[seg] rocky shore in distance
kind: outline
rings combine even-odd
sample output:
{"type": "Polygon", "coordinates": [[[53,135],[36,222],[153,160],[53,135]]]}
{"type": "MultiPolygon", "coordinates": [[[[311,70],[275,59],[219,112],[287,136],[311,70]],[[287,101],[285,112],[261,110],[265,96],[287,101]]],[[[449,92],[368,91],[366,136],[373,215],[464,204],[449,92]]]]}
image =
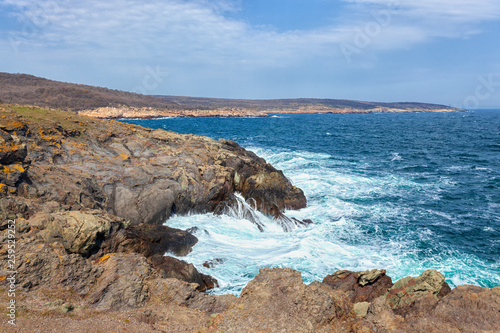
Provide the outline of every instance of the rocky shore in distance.
{"type": "MultiPolygon", "coordinates": [[[[367,109],[345,108],[338,108],[311,106],[297,108],[283,109],[273,109],[262,111],[238,107],[231,108],[201,109],[190,110],[177,109],[160,109],[148,107],[139,108],[124,106],[119,107],[103,107],[94,109],[78,111],[78,114],[101,119],[130,119],[134,118],[143,119],[151,119],[169,117],[267,117],[271,114],[335,114],[358,113],[391,113],[414,112],[422,111],[421,108],[376,107],[367,109]]],[[[453,112],[459,109],[440,107],[426,110],[432,112],[453,112]]]]}
{"type": "MultiPolygon", "coordinates": [[[[107,331],[156,332],[492,332],[500,330],[500,289],[463,286],[451,290],[440,272],[430,271],[394,282],[383,270],[356,272],[345,271],[333,272],[322,281],[305,286],[299,272],[289,269],[264,269],[244,288],[240,297],[229,295],[215,296],[202,292],[217,285],[216,279],[199,273],[193,265],[167,255],[187,255],[198,240],[191,233],[161,225],[170,215],[194,212],[221,212],[235,201],[235,192],[247,199],[254,199],[259,210],[287,223],[308,223],[289,219],[281,213],[286,209],[298,209],[306,206],[304,194],[279,171],[254,154],[238,146],[235,142],[149,129],[138,126],[80,116],[67,112],[3,104],[0,109],[0,258],[4,264],[0,268],[0,304],[7,304],[10,272],[6,267],[8,257],[9,221],[15,221],[16,229],[15,255],[17,319],[12,331],[94,332],[107,331]]],[[[10,328],[7,315],[0,318],[0,325],[10,328]]]]}
{"type": "Polygon", "coordinates": [[[78,111],[78,114],[101,119],[129,119],[133,118],[148,119],[171,117],[268,117],[266,113],[239,108],[205,109],[188,110],[178,109],[160,109],[148,107],[137,108],[135,107],[122,106],[118,107],[103,107],[94,109],[78,111]]]}

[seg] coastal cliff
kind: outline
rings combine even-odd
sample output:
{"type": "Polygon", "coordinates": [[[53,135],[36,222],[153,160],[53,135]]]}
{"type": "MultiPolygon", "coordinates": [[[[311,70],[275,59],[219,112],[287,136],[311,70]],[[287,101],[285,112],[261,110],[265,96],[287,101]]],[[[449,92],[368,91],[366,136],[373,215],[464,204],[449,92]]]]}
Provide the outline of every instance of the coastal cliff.
{"type": "MultiPolygon", "coordinates": [[[[357,272],[339,271],[309,285],[303,283],[300,273],[291,269],[263,269],[243,290],[240,297],[229,295],[215,296],[202,292],[217,286],[217,280],[199,273],[193,265],[165,254],[186,255],[197,242],[196,237],[185,231],[162,225],[171,215],[208,212],[221,213],[235,202],[238,192],[244,199],[252,201],[260,211],[280,221],[287,220],[293,223],[308,223],[289,219],[283,215],[284,209],[299,209],[306,206],[306,197],[284,175],[262,159],[231,141],[179,134],[111,121],[103,121],[67,112],[4,104],[0,109],[0,240],[0,259],[7,264],[10,221],[16,221],[15,267],[0,270],[0,303],[7,304],[9,278],[16,272],[17,324],[13,331],[97,332],[102,331],[164,332],[414,332],[442,331],[491,332],[500,330],[500,287],[491,289],[474,286],[461,286],[452,290],[438,271],[426,271],[417,277],[409,277],[393,282],[384,270],[357,272]]],[[[8,317],[2,316],[1,325],[6,328],[8,317]]]]}

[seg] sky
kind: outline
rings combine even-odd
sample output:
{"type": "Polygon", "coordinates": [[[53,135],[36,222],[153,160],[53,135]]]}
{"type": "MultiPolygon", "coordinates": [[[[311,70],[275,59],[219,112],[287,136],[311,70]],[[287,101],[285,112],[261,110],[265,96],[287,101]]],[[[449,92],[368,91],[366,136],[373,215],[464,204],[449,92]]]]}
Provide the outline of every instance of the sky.
{"type": "Polygon", "coordinates": [[[387,102],[428,102],[468,108],[487,108],[500,107],[500,0],[192,0],[85,0],[0,0],[0,72],[25,73],[60,81],[86,84],[156,95],[175,95],[205,97],[264,99],[273,98],[329,98],[387,102]]]}

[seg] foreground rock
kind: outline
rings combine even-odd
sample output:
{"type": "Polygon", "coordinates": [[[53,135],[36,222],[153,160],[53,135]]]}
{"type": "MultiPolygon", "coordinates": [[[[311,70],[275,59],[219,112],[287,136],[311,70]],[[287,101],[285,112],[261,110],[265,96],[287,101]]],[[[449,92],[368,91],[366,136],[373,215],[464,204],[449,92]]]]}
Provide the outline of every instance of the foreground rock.
{"type": "MultiPolygon", "coordinates": [[[[408,296],[413,299],[412,310],[400,315],[394,309],[388,293],[369,302],[366,314],[360,315],[356,310],[359,305],[367,302],[352,303],[348,291],[335,290],[325,283],[315,282],[305,285],[299,272],[289,269],[264,269],[244,288],[240,297],[231,295],[215,296],[199,292],[197,284],[170,278],[163,278],[153,270],[144,257],[136,254],[114,254],[102,258],[86,267],[78,257],[64,258],[56,269],[67,274],[54,274],[55,281],[51,288],[38,288],[27,293],[20,291],[17,297],[22,306],[15,332],[47,331],[56,332],[67,332],[71,327],[73,332],[98,332],[107,326],[111,332],[122,326],[125,316],[127,324],[124,330],[147,332],[351,332],[359,333],[388,332],[498,332],[500,328],[500,287],[491,289],[472,286],[460,286],[441,298],[431,292],[422,294],[420,290],[408,290],[408,296]],[[87,279],[79,284],[72,277],[79,272],[86,272],[87,279]],[[69,261],[74,260],[73,267],[82,267],[75,273],[64,269],[69,261]],[[99,318],[94,327],[88,327],[93,318],[99,318]],[[69,280],[74,281],[70,288],[63,283],[69,280]]],[[[404,278],[401,283],[406,285],[410,278],[404,278]]],[[[0,318],[1,324],[5,324],[6,318],[0,318]]],[[[6,297],[2,293],[0,301],[6,297]]]]}
{"type": "Polygon", "coordinates": [[[359,272],[343,271],[339,271],[324,278],[323,282],[332,288],[343,292],[347,294],[352,303],[365,302],[370,302],[376,298],[387,293],[392,286],[393,286],[391,278],[387,276],[385,270],[376,270],[359,272]]]}

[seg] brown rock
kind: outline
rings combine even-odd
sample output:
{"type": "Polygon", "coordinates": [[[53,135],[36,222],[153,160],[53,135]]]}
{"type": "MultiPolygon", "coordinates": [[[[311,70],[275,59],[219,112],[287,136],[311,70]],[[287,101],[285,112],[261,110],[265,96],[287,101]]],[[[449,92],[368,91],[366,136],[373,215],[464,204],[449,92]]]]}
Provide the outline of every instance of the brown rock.
{"type": "Polygon", "coordinates": [[[346,293],[353,303],[364,302],[370,302],[374,299],[386,293],[392,286],[392,282],[391,278],[387,276],[385,270],[377,270],[376,269],[369,271],[355,272],[349,271],[338,271],[335,273],[324,278],[323,282],[332,288],[346,293]]]}
{"type": "Polygon", "coordinates": [[[147,280],[154,276],[150,266],[147,261],[143,256],[136,254],[113,254],[101,258],[96,264],[103,266],[103,273],[96,281],[92,290],[87,297],[88,302],[95,305],[99,308],[111,309],[134,308],[144,305],[149,295],[147,284],[147,280]]]}
{"type": "Polygon", "coordinates": [[[18,285],[24,290],[31,290],[39,287],[43,287],[48,289],[52,288],[69,287],[78,294],[83,296],[90,291],[95,281],[103,272],[103,268],[95,265],[78,254],[67,254],[61,243],[55,243],[50,246],[43,243],[36,239],[30,238],[26,238],[19,242],[16,250],[19,260],[16,261],[16,268],[18,281],[18,285]]]}
{"type": "Polygon", "coordinates": [[[404,312],[402,316],[396,315],[390,308],[384,297],[377,298],[369,307],[367,316],[357,324],[355,332],[414,332],[418,333],[437,332],[495,332],[500,331],[500,287],[491,289],[474,286],[459,286],[443,297],[439,299],[429,291],[412,303],[411,308],[404,312]]]}
{"type": "Polygon", "coordinates": [[[303,282],[299,272],[289,269],[273,269],[265,268],[244,288],[238,301],[233,307],[224,313],[219,329],[226,332],[257,332],[261,331],[278,332],[329,332],[333,330],[340,331],[347,328],[344,321],[352,317],[352,304],[342,293],[333,290],[325,285],[318,282],[306,286],[303,282]]]}
{"type": "Polygon", "coordinates": [[[384,296],[388,305],[398,313],[403,314],[408,311],[411,311],[411,308],[417,300],[429,295],[429,294],[436,299],[441,298],[450,292],[451,289],[445,281],[445,277],[440,273],[434,270],[426,270],[418,277],[407,277],[397,281],[385,296],[384,296]]]}
{"type": "Polygon", "coordinates": [[[100,246],[103,241],[111,236],[113,225],[116,229],[121,223],[105,214],[101,214],[101,211],[90,211],[86,212],[80,211],[68,211],[49,214],[45,213],[38,213],[29,220],[29,226],[41,230],[40,236],[48,243],[60,242],[64,247],[68,253],[77,253],[87,257],[98,251],[100,246]]]}
{"type": "Polygon", "coordinates": [[[224,312],[236,303],[237,297],[233,295],[225,295],[215,296],[202,293],[197,290],[199,284],[168,278],[166,279],[157,279],[151,282],[150,289],[154,294],[153,298],[158,298],[159,301],[166,304],[172,304],[184,306],[202,311],[211,314],[215,314],[224,312]]]}
{"type": "Polygon", "coordinates": [[[0,148],[0,157],[4,163],[20,160],[29,160],[31,164],[22,163],[4,164],[0,172],[0,182],[12,187],[20,195],[26,198],[35,199],[42,204],[46,202],[57,202],[66,209],[77,210],[84,208],[105,210],[109,213],[137,223],[163,224],[171,215],[214,211],[236,192],[241,192],[246,200],[254,199],[258,209],[267,214],[274,214],[288,208],[303,208],[307,202],[301,190],[293,186],[283,174],[252,153],[229,141],[222,140],[218,142],[208,138],[192,135],[183,135],[161,130],[153,130],[112,121],[101,121],[59,111],[38,109],[20,112],[13,106],[6,110],[0,110],[0,127],[5,133],[3,156],[0,148]],[[14,127],[20,129],[15,132],[21,145],[15,149],[9,138],[14,137],[10,131],[14,127]]]}
{"type": "Polygon", "coordinates": [[[204,291],[218,286],[217,280],[207,275],[200,274],[193,265],[181,260],[172,257],[159,255],[153,255],[150,259],[152,265],[159,273],[162,278],[174,278],[191,283],[195,283],[198,284],[197,291],[204,291]]]}
{"type": "Polygon", "coordinates": [[[192,248],[198,241],[196,237],[185,231],[168,227],[163,225],[137,224],[132,224],[118,230],[107,240],[102,244],[103,253],[111,253],[115,252],[130,253],[140,253],[147,257],[152,256],[156,254],[163,255],[167,252],[173,253],[178,256],[183,256],[191,252],[192,248]]]}

